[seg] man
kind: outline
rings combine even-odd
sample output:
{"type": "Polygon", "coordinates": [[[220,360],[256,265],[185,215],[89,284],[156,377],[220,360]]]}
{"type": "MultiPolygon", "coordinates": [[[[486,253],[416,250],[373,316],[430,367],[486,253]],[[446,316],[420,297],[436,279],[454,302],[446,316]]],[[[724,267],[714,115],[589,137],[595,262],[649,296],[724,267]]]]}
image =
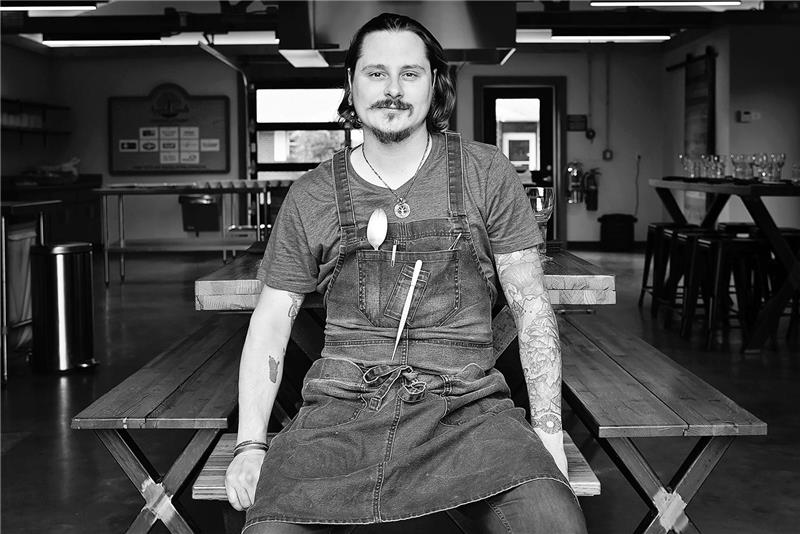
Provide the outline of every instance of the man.
{"type": "Polygon", "coordinates": [[[541,238],[514,168],[496,147],[463,141],[455,133],[443,133],[454,104],[454,89],[441,46],[421,24],[404,16],[383,13],[358,30],[348,51],[345,95],[338,113],[352,125],[364,127],[364,144],[340,153],[299,179],[288,193],[265,252],[265,287],[252,317],[241,360],[238,444],[225,481],[230,502],[238,510],[247,509],[246,533],[352,532],[356,525],[408,519],[445,511],[465,533],[586,532],[581,511],[566,479],[567,469],[561,429],[559,339],[536,248],[541,238]],[[291,424],[266,446],[266,426],[282,376],[284,354],[292,324],[307,292],[324,292],[327,311],[323,357],[313,364],[303,383],[303,405],[291,424]],[[498,279],[517,322],[522,366],[529,391],[532,426],[509,398],[507,384],[493,365],[491,314],[498,279]]]}

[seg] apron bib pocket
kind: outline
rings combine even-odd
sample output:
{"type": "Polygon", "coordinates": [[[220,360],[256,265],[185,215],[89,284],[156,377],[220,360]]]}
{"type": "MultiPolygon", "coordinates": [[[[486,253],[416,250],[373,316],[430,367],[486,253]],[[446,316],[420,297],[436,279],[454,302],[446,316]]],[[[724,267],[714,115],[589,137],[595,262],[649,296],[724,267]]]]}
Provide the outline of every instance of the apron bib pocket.
{"type": "Polygon", "coordinates": [[[396,252],[393,266],[391,251],[360,250],[356,253],[359,278],[359,309],[373,326],[385,328],[397,328],[410,287],[415,261],[422,260],[422,267],[413,294],[407,321],[408,328],[420,328],[440,326],[458,310],[460,298],[459,289],[459,270],[457,250],[446,250],[427,252],[396,252]]]}

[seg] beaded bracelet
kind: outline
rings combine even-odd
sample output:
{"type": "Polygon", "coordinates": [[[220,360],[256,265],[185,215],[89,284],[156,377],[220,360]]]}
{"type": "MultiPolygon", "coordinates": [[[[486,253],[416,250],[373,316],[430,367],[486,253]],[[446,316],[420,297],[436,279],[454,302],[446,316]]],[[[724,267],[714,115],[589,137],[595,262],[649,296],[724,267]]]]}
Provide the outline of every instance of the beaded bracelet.
{"type": "Polygon", "coordinates": [[[255,440],[248,440],[237,444],[233,450],[233,456],[235,457],[240,454],[246,451],[253,450],[261,450],[266,451],[270,448],[266,442],[255,440]]]}

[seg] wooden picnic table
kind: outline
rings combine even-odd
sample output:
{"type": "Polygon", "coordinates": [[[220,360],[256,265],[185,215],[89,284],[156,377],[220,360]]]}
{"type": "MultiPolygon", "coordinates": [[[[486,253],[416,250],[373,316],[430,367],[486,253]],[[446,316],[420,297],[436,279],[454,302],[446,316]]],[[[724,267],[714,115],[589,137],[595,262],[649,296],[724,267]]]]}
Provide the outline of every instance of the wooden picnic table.
{"type": "MultiPolygon", "coordinates": [[[[549,291],[550,300],[553,305],[607,305],[616,303],[615,277],[590,263],[567,251],[549,252],[554,261],[544,263],[545,285],[549,291]]],[[[233,261],[214,272],[195,281],[195,305],[197,310],[209,311],[220,310],[253,310],[263,287],[259,274],[263,247],[257,247],[255,253],[246,253],[236,257],[233,261]]],[[[311,294],[307,298],[304,306],[313,308],[322,306],[319,294],[311,294]]]]}
{"type": "Polygon", "coordinates": [[[713,202],[700,225],[705,228],[713,228],[719,215],[731,196],[738,196],[748,211],[757,226],[769,243],[776,257],[788,274],[781,288],[772,296],[758,315],[753,333],[744,348],[744,352],[759,352],[770,334],[774,332],[787,303],[795,291],[800,290],[800,256],[796,257],[763,202],[761,197],[800,197],[800,185],[787,183],[768,184],[738,180],[701,180],[676,177],[667,177],[663,179],[652,179],[648,181],[655,190],[673,220],[677,223],[686,225],[687,221],[672,193],[673,190],[704,192],[714,195],[713,202]]]}
{"type": "Polygon", "coordinates": [[[219,434],[229,428],[230,419],[236,408],[238,399],[237,388],[238,364],[249,320],[249,314],[213,314],[202,326],[168,348],[122,382],[96,400],[72,419],[71,425],[73,429],[94,431],[143,498],[145,504],[126,532],[137,534],[149,532],[158,520],[173,534],[190,534],[198,531],[178,504],[177,499],[195,469],[214,445],[219,434]],[[151,462],[133,438],[129,430],[160,430],[164,429],[193,430],[194,434],[163,475],[151,462]]]}
{"type": "MultiPolygon", "coordinates": [[[[612,321],[597,314],[565,314],[558,317],[562,357],[563,397],[650,509],[635,531],[638,534],[699,533],[699,529],[687,515],[686,508],[736,437],[766,435],[767,425],[719,391],[635,335],[617,328],[612,321]],[[697,440],[669,482],[665,483],[633,440],[652,438],[679,437],[697,440]]],[[[506,308],[494,317],[495,348],[503,349],[517,336],[510,310],[506,308]]]]}

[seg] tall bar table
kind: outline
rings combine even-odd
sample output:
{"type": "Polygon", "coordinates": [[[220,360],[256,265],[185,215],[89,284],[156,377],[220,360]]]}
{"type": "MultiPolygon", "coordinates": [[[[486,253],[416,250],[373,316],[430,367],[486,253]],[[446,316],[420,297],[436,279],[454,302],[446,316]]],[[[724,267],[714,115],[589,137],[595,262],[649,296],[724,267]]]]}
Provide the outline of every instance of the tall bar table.
{"type": "Polygon", "coordinates": [[[788,274],[781,288],[772,296],[758,315],[753,333],[747,345],[742,348],[744,353],[759,353],[770,333],[774,332],[785,307],[794,292],[800,289],[800,255],[795,256],[763,202],[761,197],[800,197],[800,185],[783,182],[774,184],[768,184],[729,179],[715,180],[702,180],[677,177],[666,177],[662,179],[650,179],[649,183],[655,190],[673,220],[677,223],[685,225],[687,221],[672,193],[673,190],[705,192],[716,195],[700,226],[711,229],[731,195],[739,196],[757,226],[769,243],[776,258],[783,266],[788,274]]]}

